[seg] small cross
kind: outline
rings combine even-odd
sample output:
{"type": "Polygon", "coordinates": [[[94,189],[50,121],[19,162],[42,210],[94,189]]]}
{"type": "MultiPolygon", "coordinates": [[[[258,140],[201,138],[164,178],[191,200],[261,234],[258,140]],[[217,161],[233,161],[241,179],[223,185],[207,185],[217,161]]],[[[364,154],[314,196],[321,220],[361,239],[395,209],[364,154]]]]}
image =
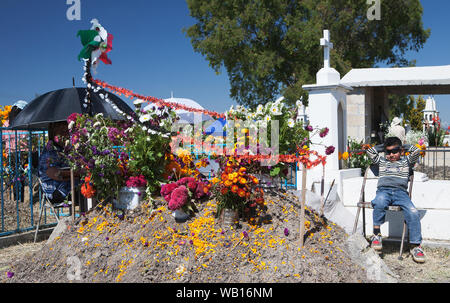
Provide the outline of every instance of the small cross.
{"type": "Polygon", "coordinates": [[[326,68],[330,68],[330,51],[333,47],[333,43],[330,42],[330,39],[329,30],[324,30],[323,33],[324,37],[320,39],[320,45],[323,46],[324,46],[324,67],[326,68]]]}

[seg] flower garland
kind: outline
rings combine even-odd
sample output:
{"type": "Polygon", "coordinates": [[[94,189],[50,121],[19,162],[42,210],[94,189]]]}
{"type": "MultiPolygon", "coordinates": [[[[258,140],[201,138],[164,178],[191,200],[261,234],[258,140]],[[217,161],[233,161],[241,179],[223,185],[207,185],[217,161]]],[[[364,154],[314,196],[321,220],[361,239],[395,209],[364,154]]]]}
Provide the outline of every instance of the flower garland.
{"type": "Polygon", "coordinates": [[[128,89],[115,86],[109,84],[103,81],[99,80],[93,80],[94,83],[108,89],[116,94],[120,96],[122,94],[128,98],[132,97],[150,102],[155,103],[160,106],[164,106],[172,108],[176,110],[186,110],[186,111],[199,113],[211,116],[217,118],[225,118],[225,114],[222,114],[217,112],[194,108],[184,105],[176,103],[168,102],[164,101],[164,100],[149,96],[145,96],[135,93],[128,89]]]}
{"type": "MultiPolygon", "coordinates": [[[[90,67],[89,60],[83,59],[85,63],[84,68],[85,73],[82,79],[82,81],[86,84],[88,91],[91,90],[95,93],[99,92],[103,88],[93,83],[97,80],[92,80],[92,77],[90,75],[90,67]]],[[[108,94],[104,94],[100,93],[99,95],[101,99],[108,103],[117,113],[127,118],[132,123],[142,124],[140,120],[135,117],[129,115],[124,112],[120,109],[118,107],[112,100],[108,98],[108,94]]],[[[157,134],[165,138],[170,137],[171,133],[163,133],[152,129],[148,127],[145,127],[144,131],[146,131],[150,134],[157,134]]],[[[90,102],[88,99],[88,93],[84,100],[83,108],[88,108],[90,102]]]]}

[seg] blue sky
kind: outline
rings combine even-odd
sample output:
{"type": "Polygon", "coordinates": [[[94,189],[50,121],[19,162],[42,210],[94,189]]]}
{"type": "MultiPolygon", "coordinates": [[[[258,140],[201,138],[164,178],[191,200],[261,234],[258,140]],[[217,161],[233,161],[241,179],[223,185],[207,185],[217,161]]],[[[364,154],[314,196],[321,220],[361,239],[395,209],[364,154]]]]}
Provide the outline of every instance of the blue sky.
{"type": "MultiPolygon", "coordinates": [[[[194,51],[189,40],[181,30],[195,23],[190,16],[185,0],[134,0],[122,1],[100,0],[81,0],[81,20],[69,21],[65,14],[71,5],[67,5],[65,0],[0,0],[0,36],[2,40],[0,48],[0,105],[12,104],[19,99],[30,101],[37,95],[60,88],[72,86],[72,77],[75,77],[76,85],[82,86],[82,63],[76,59],[82,45],[76,35],[78,30],[91,28],[90,20],[96,18],[114,36],[113,49],[108,55],[114,63],[111,65],[100,64],[96,78],[106,81],[111,84],[127,88],[144,95],[167,99],[173,91],[174,96],[193,99],[207,109],[223,112],[235,103],[229,96],[230,87],[226,72],[217,76],[202,56],[194,51]]],[[[450,36],[448,32],[450,21],[447,14],[450,10],[450,0],[421,0],[424,10],[423,20],[425,28],[431,28],[431,35],[424,48],[417,53],[408,53],[408,59],[417,59],[417,66],[434,65],[449,65],[450,36]]],[[[439,96],[435,97],[440,115],[446,125],[450,122],[450,95],[439,96]]],[[[130,99],[123,99],[131,104],[130,99]]]]}

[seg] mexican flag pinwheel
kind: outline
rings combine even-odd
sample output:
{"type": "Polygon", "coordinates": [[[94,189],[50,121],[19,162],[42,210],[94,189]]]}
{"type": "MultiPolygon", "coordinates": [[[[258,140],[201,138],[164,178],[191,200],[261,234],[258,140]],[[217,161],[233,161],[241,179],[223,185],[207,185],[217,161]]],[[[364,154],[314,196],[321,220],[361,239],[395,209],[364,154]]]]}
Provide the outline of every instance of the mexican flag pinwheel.
{"type": "Polygon", "coordinates": [[[111,60],[107,57],[107,53],[112,50],[112,45],[113,35],[107,32],[104,27],[100,25],[97,19],[90,20],[93,25],[90,30],[82,30],[78,31],[77,36],[81,37],[81,41],[83,48],[78,56],[78,60],[85,59],[91,59],[91,63],[94,68],[97,66],[99,60],[103,61],[106,64],[112,64],[111,60]]]}

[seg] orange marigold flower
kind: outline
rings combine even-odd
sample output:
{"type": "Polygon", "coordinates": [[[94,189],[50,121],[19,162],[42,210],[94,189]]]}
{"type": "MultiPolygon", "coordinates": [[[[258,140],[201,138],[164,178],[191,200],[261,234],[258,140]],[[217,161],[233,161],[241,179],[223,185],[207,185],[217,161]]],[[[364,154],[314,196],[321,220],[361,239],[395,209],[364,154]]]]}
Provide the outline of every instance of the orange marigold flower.
{"type": "Polygon", "coordinates": [[[231,190],[233,193],[237,193],[239,189],[240,188],[236,185],[233,185],[231,189],[231,190]]]}
{"type": "Polygon", "coordinates": [[[243,198],[244,197],[246,196],[246,192],[242,189],[238,189],[238,195],[243,198]]]}

